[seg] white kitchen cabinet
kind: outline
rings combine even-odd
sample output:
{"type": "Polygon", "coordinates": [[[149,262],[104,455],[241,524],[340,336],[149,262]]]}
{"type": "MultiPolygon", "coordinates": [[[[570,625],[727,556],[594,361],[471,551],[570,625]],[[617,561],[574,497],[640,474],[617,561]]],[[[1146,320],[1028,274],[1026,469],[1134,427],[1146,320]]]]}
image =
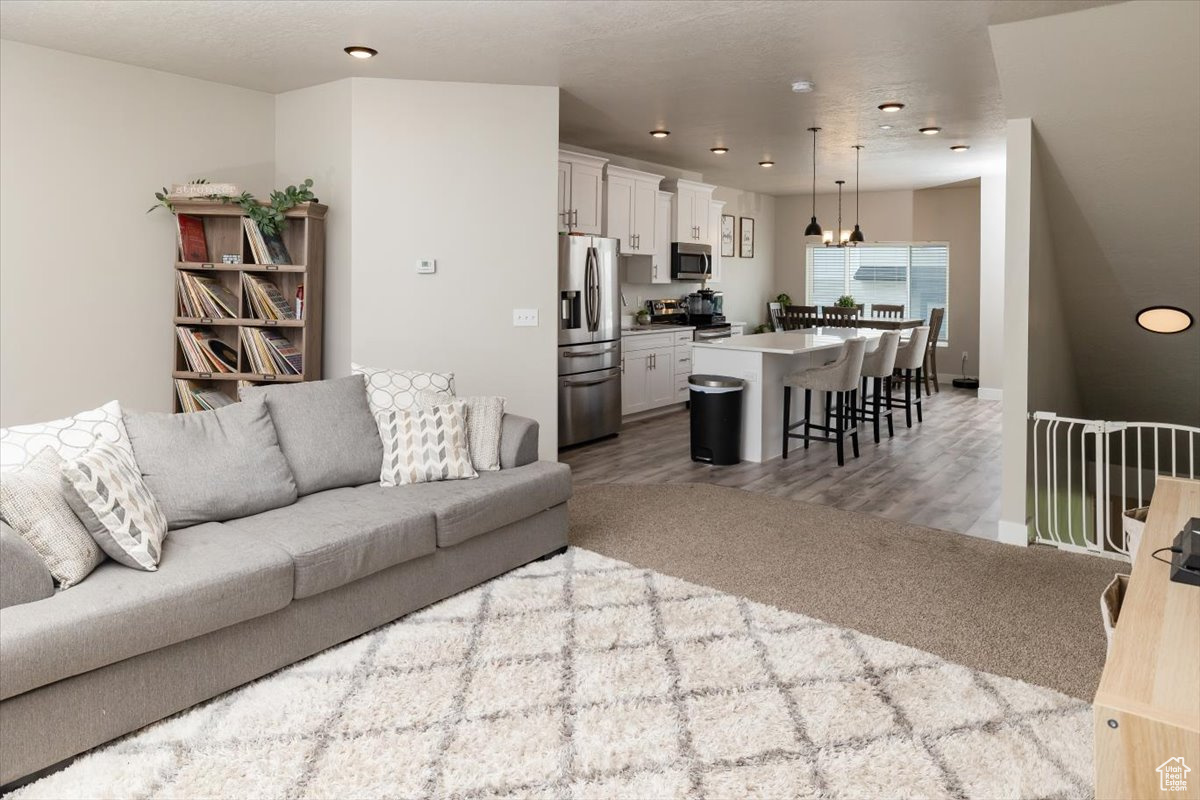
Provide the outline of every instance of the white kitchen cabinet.
{"type": "Polygon", "coordinates": [[[721,218],[726,202],[712,200],[709,204],[709,240],[712,250],[711,259],[712,261],[710,283],[716,283],[722,280],[721,233],[721,218]]]}
{"type": "Polygon", "coordinates": [[[708,243],[712,237],[712,225],[710,217],[710,205],[715,186],[679,179],[674,179],[663,182],[663,188],[672,192],[674,196],[672,219],[672,241],[687,243],[708,243]]]}
{"type": "Polygon", "coordinates": [[[655,248],[655,226],[657,214],[657,195],[662,176],[610,165],[607,169],[604,236],[619,239],[619,251],[621,255],[651,255],[655,248]]]}
{"type": "Polygon", "coordinates": [[[558,176],[558,228],[560,232],[576,232],[594,235],[603,235],[604,195],[604,169],[607,159],[589,155],[560,150],[558,176]]]}
{"type": "Polygon", "coordinates": [[[675,381],[672,362],[674,349],[668,346],[651,349],[630,351],[625,353],[622,360],[622,414],[627,415],[660,407],[674,403],[675,381]]]}
{"type": "Polygon", "coordinates": [[[654,225],[654,247],[648,258],[625,259],[626,281],[630,283],[645,284],[666,284],[671,282],[671,215],[673,194],[656,190],[655,196],[656,210],[654,225]]]}

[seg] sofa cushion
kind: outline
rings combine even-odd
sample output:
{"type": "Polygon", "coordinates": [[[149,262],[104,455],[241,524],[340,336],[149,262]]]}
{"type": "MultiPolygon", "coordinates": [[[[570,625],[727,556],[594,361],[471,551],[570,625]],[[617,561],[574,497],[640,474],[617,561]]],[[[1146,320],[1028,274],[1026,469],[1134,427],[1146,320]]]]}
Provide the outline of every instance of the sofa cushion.
{"type": "Polygon", "coordinates": [[[0,698],[7,698],[28,690],[189,639],[281,609],[291,601],[293,580],[292,562],[287,553],[271,543],[251,538],[222,524],[210,523],[174,533],[164,546],[157,572],[136,571],[111,561],[101,564],[87,579],[71,589],[42,600],[0,609],[0,698]]]}
{"type": "Polygon", "coordinates": [[[371,498],[392,509],[424,509],[432,511],[436,516],[437,547],[449,547],[503,526],[529,517],[567,501],[571,494],[570,469],[565,464],[539,461],[523,467],[483,473],[476,480],[417,484],[394,487],[362,486],[353,491],[363,498],[371,498]]]}
{"type": "Polygon", "coordinates": [[[284,454],[294,476],[299,494],[304,495],[328,489],[356,485],[378,480],[383,460],[383,445],[374,419],[368,405],[364,377],[353,374],[344,378],[296,384],[246,388],[241,391],[244,398],[265,397],[284,454]]]}
{"type": "Polygon", "coordinates": [[[228,524],[249,538],[271,541],[292,556],[295,573],[294,595],[297,599],[314,595],[348,583],[378,571],[435,551],[435,519],[432,510],[414,505],[395,507],[381,500],[360,495],[355,489],[341,488],[305,496],[292,506],[233,521],[228,524]]]}
{"type": "Polygon", "coordinates": [[[127,412],[125,420],[138,466],[147,485],[166,516],[170,530],[212,521],[222,521],[254,514],[294,502],[297,496],[296,484],[280,446],[272,419],[261,396],[214,410],[180,414],[127,412]]]}

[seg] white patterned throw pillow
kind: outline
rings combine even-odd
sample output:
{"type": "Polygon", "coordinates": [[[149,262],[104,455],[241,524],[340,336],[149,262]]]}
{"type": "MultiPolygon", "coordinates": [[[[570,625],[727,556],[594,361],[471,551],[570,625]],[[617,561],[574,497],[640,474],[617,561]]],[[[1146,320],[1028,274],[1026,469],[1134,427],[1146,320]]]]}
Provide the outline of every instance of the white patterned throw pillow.
{"type": "Polygon", "coordinates": [[[471,461],[476,471],[495,471],[500,469],[500,447],[505,398],[496,396],[477,396],[461,398],[448,398],[442,393],[423,391],[417,396],[421,407],[428,409],[456,400],[465,403],[466,422],[471,461]]]}
{"type": "Polygon", "coordinates": [[[23,538],[30,544],[46,564],[53,578],[64,588],[77,584],[104,560],[104,555],[86,528],[74,513],[64,495],[61,474],[63,459],[52,447],[47,446],[23,467],[6,472],[0,483],[0,516],[23,538]]]}
{"type": "Polygon", "coordinates": [[[51,447],[66,461],[83,454],[98,441],[107,441],[124,450],[132,457],[132,447],[123,422],[121,407],[117,401],[111,401],[98,408],[55,421],[17,426],[0,429],[0,472],[15,469],[30,461],[46,447],[51,447]]]}
{"type": "Polygon", "coordinates": [[[471,463],[465,420],[465,404],[460,401],[453,401],[428,409],[415,409],[383,412],[376,417],[384,447],[384,457],[380,477],[381,486],[394,486],[444,480],[474,478],[478,477],[471,463]]]}
{"type": "Polygon", "coordinates": [[[62,466],[63,493],[71,507],[100,547],[111,557],[124,565],[143,570],[154,571],[160,559],[162,543],[167,533],[167,519],[144,483],[133,456],[105,441],[62,466]]]}
{"type": "Polygon", "coordinates": [[[377,415],[383,412],[405,410],[418,407],[417,394],[429,390],[452,398],[454,393],[454,373],[441,373],[373,368],[352,362],[352,373],[365,376],[369,404],[372,414],[377,415]]]}

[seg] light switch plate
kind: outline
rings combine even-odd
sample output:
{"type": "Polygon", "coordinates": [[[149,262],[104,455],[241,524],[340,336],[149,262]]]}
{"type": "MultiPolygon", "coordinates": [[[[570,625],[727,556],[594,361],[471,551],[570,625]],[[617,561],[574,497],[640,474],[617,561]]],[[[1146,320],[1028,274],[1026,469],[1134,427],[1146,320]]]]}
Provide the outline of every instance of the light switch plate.
{"type": "Polygon", "coordinates": [[[432,274],[436,273],[436,259],[418,259],[416,267],[417,274],[432,274]]]}
{"type": "Polygon", "coordinates": [[[519,327],[536,327],[539,323],[538,309],[513,309],[513,325],[519,327]]]}

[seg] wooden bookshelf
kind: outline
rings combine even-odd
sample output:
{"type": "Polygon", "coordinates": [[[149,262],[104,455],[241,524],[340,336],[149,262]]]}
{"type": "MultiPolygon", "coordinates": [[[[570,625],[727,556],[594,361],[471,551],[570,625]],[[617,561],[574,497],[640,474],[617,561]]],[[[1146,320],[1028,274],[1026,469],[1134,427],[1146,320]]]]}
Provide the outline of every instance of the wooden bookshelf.
{"type": "Polygon", "coordinates": [[[324,251],[326,206],[310,202],[288,211],[280,235],[294,264],[258,264],[243,227],[244,212],[237,205],[198,199],[173,200],[176,212],[202,218],[210,262],[185,262],[177,244],[173,261],[175,273],[184,272],[214,278],[238,298],[236,317],[185,317],[177,280],[173,282],[173,357],[172,384],[173,408],[177,413],[183,410],[173,379],[188,379],[202,389],[215,389],[236,400],[240,381],[258,385],[320,380],[323,348],[324,251]],[[271,329],[292,342],[302,355],[301,375],[251,373],[252,364],[241,336],[243,328],[271,329]],[[237,352],[237,370],[229,373],[194,370],[189,363],[176,329],[182,326],[206,329],[237,352]],[[245,273],[272,282],[294,309],[297,287],[304,286],[304,303],[301,318],[272,320],[257,318],[242,283],[245,273]],[[239,256],[240,263],[223,263],[223,255],[239,256]]]}

